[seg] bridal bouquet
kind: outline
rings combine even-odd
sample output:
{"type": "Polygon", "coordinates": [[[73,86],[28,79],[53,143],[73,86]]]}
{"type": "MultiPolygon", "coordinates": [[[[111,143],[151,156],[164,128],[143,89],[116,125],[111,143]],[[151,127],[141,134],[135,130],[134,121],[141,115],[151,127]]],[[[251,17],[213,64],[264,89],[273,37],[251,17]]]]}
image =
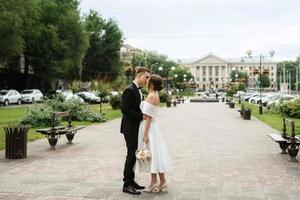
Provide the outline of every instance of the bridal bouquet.
{"type": "Polygon", "coordinates": [[[136,159],[140,161],[146,162],[147,161],[149,162],[151,159],[151,151],[144,147],[145,148],[138,149],[136,152],[136,159]]]}

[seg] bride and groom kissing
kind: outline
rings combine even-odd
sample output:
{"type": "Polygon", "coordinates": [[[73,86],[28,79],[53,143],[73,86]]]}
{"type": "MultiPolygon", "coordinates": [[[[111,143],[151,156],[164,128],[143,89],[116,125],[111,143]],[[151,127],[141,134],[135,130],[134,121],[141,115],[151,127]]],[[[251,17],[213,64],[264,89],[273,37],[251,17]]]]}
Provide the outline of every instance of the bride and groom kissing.
{"type": "Polygon", "coordinates": [[[124,136],[127,149],[127,154],[123,174],[123,192],[131,194],[141,194],[141,189],[145,192],[151,192],[155,193],[160,192],[167,192],[167,185],[165,177],[165,173],[171,169],[170,160],[164,141],[162,134],[157,124],[158,118],[158,110],[160,101],[158,92],[163,88],[162,84],[162,80],[160,76],[153,74],[151,75],[149,69],[142,67],[137,67],[135,71],[135,79],[123,92],[121,110],[123,115],[121,123],[121,132],[124,136]],[[146,146],[151,151],[151,160],[144,164],[136,161],[136,153],[137,149],[141,149],[146,146]],[[135,182],[135,172],[145,172],[152,176],[148,187],[141,186],[135,182]],[[147,97],[144,101],[141,90],[146,84],[149,92],[147,97]],[[160,181],[158,183],[158,176],[160,181]]]}

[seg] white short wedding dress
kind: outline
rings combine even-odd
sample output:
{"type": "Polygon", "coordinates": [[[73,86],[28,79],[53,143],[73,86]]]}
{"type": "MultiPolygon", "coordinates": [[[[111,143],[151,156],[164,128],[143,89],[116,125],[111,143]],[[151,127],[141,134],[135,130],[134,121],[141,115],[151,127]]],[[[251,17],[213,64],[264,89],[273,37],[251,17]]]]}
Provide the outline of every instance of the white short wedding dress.
{"type": "MultiPolygon", "coordinates": [[[[166,148],[162,133],[159,128],[157,123],[158,113],[159,107],[151,104],[145,101],[142,101],[140,106],[142,113],[146,114],[152,118],[151,121],[149,131],[149,144],[145,146],[151,151],[152,157],[150,162],[142,162],[137,161],[135,167],[135,171],[138,172],[164,173],[171,170],[171,165],[169,156],[167,148],[166,148]]],[[[138,150],[144,147],[143,139],[146,122],[144,119],[140,124],[139,130],[138,145],[138,150]]]]}

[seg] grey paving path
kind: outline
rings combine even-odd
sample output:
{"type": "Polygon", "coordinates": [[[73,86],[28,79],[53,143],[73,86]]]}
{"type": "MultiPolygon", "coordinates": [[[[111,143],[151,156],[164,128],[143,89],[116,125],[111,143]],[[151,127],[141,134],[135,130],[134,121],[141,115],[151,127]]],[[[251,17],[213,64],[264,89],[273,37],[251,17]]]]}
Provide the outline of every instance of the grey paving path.
{"type": "MultiPolygon", "coordinates": [[[[82,130],[75,138],[75,144],[70,146],[65,144],[66,139],[61,137],[56,151],[49,151],[46,139],[30,143],[28,147],[28,158],[23,160],[4,160],[4,151],[0,152],[0,199],[8,200],[13,199],[39,200],[54,199],[60,200],[105,199],[153,199],[157,200],[166,199],[226,199],[230,200],[241,199],[253,200],[260,199],[300,199],[300,163],[291,163],[286,161],[289,156],[278,154],[280,148],[267,137],[267,133],[276,131],[254,119],[250,121],[242,120],[237,112],[220,103],[196,103],[180,105],[175,108],[161,108],[161,118],[159,122],[163,131],[173,161],[173,171],[167,175],[170,191],[166,194],[143,194],[139,196],[128,195],[121,192],[122,181],[122,172],[125,155],[125,145],[123,137],[119,132],[120,119],[103,124],[90,126],[82,130]]],[[[142,184],[148,184],[148,175],[138,175],[137,181],[142,184]]]]}

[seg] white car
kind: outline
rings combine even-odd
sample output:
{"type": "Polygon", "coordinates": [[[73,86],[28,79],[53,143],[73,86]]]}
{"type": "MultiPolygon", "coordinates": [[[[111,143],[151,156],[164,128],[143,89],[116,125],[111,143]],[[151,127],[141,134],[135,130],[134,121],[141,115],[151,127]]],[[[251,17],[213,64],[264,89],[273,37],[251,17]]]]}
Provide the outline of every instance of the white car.
{"type": "Polygon", "coordinates": [[[76,94],[72,94],[74,93],[71,91],[63,91],[60,93],[58,93],[64,96],[62,97],[64,97],[66,101],[73,99],[79,100],[80,102],[84,103],[84,101],[81,97],[76,94]]]}
{"type": "Polygon", "coordinates": [[[256,104],[257,99],[259,98],[259,94],[255,94],[251,96],[248,101],[250,103],[256,104]]]}
{"type": "Polygon", "coordinates": [[[21,98],[22,102],[31,103],[39,101],[42,101],[43,97],[43,95],[40,90],[36,89],[26,89],[21,92],[21,98]]]}
{"type": "Polygon", "coordinates": [[[279,104],[280,102],[284,102],[289,101],[295,99],[295,96],[289,95],[283,95],[282,97],[276,100],[275,99],[275,103],[274,101],[275,105],[279,104]]]}
{"type": "Polygon", "coordinates": [[[10,90],[1,90],[0,93],[0,103],[1,103],[5,106],[9,105],[10,104],[16,103],[20,105],[21,103],[21,96],[18,91],[12,89],[10,90]]]}
{"type": "Polygon", "coordinates": [[[267,102],[267,106],[275,105],[275,101],[281,98],[282,96],[282,94],[276,94],[272,96],[272,98],[271,96],[267,102]]]}

